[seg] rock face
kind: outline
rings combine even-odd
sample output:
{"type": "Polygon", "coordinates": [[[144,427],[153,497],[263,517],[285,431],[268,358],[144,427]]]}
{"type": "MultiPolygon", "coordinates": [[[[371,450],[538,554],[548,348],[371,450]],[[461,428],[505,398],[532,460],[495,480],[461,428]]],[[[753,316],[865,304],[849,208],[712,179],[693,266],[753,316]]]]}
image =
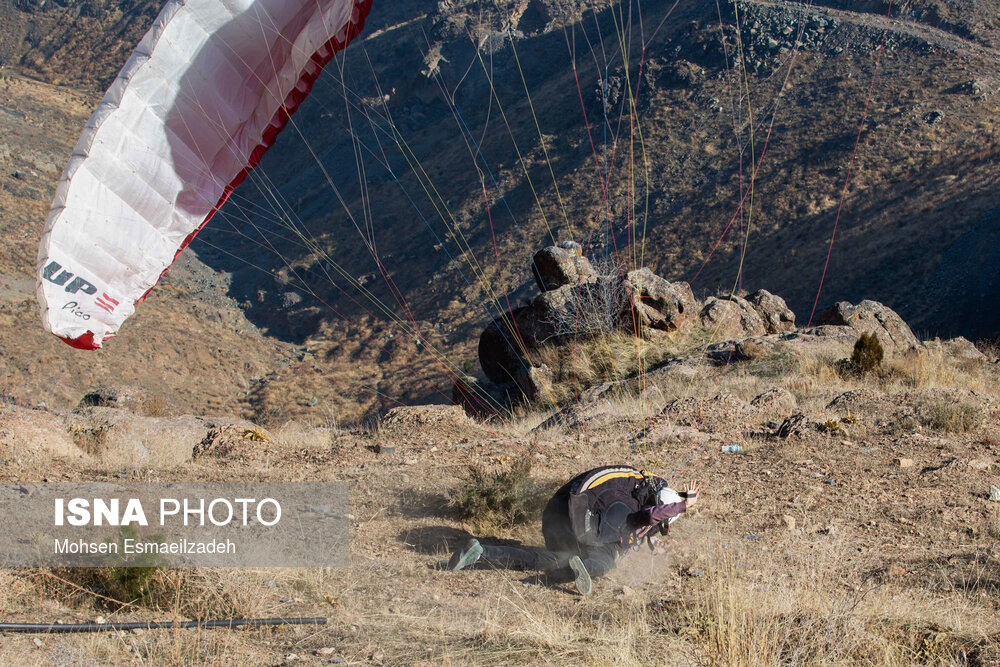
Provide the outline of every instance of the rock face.
{"type": "Polygon", "coordinates": [[[988,362],[988,357],[976,347],[974,343],[963,337],[960,336],[955,338],[943,341],[936,339],[929,341],[924,341],[924,345],[928,350],[935,351],[939,351],[944,354],[955,359],[977,362],[988,362]]]}
{"type": "Polygon", "coordinates": [[[157,418],[136,415],[125,409],[108,407],[87,407],[79,410],[70,417],[69,428],[78,447],[87,453],[111,464],[127,466],[145,466],[157,468],[170,468],[191,460],[195,444],[204,438],[208,428],[204,420],[190,415],[157,418]]]}
{"type": "Polygon", "coordinates": [[[708,329],[721,335],[735,338],[789,332],[795,330],[795,315],[787,306],[784,299],[762,289],[755,292],[745,299],[737,296],[709,297],[705,302],[700,315],[702,324],[708,329]]]}
{"type": "Polygon", "coordinates": [[[764,319],[746,299],[735,297],[708,297],[701,311],[700,316],[702,325],[718,336],[735,338],[764,335],[768,331],[764,319]]]}
{"type": "Polygon", "coordinates": [[[696,308],[696,302],[692,291],[688,283],[682,282],[672,283],[653,273],[650,269],[644,267],[627,273],[624,281],[629,299],[626,307],[619,314],[619,328],[632,331],[638,323],[640,330],[646,328],[662,331],[673,331],[679,329],[684,322],[686,314],[693,315],[696,308]]]}
{"type": "MultiPolygon", "coordinates": [[[[525,332],[529,327],[533,328],[531,314],[533,310],[529,305],[514,310],[510,313],[492,321],[481,334],[478,346],[478,355],[481,367],[489,380],[495,383],[502,384],[512,382],[516,373],[524,364],[522,352],[527,349],[527,344],[524,340],[525,332]]],[[[530,338],[533,342],[535,338],[533,331],[530,338]]]]}
{"type": "Polygon", "coordinates": [[[528,401],[543,400],[547,397],[552,396],[553,374],[550,368],[546,364],[538,366],[527,366],[523,368],[516,374],[515,379],[517,386],[528,401]]]}
{"type": "Polygon", "coordinates": [[[752,305],[761,316],[767,329],[767,333],[781,333],[795,330],[795,315],[788,307],[784,299],[765,290],[761,289],[747,297],[747,301],[752,305]]]}
{"type": "Polygon", "coordinates": [[[875,334],[885,351],[891,353],[899,353],[921,345],[907,324],[894,311],[880,303],[868,299],[856,305],[845,302],[840,302],[816,316],[815,323],[819,325],[848,326],[859,334],[864,333],[875,334]]]}
{"type": "Polygon", "coordinates": [[[547,247],[535,253],[532,262],[532,272],[538,286],[542,292],[553,290],[566,285],[575,285],[596,279],[597,274],[588,259],[582,255],[582,246],[572,241],[564,241],[555,246],[547,247]]]}
{"type": "MultiPolygon", "coordinates": [[[[542,292],[526,304],[490,322],[480,337],[478,350],[480,363],[489,383],[468,377],[455,382],[452,398],[471,414],[486,417],[525,401],[559,403],[566,394],[560,348],[550,355],[546,348],[616,335],[643,336],[645,345],[657,355],[657,367],[646,372],[680,375],[700,374],[710,364],[756,361],[777,369],[785,369],[786,357],[806,346],[836,355],[848,354],[862,332],[876,335],[886,352],[899,354],[922,347],[905,322],[891,309],[877,302],[838,303],[817,317],[815,328],[796,330],[795,316],[783,298],[761,288],[745,297],[733,295],[712,296],[700,304],[688,283],[668,281],[647,268],[606,275],[596,273],[576,243],[564,242],[535,253],[532,271],[542,292]],[[697,355],[687,359],[672,359],[677,343],[690,345],[697,355]],[[691,336],[667,337],[667,333],[681,331],[691,336]]],[[[786,417],[797,407],[794,396],[780,389],[757,396],[751,408],[772,417],[786,417]]],[[[966,339],[928,342],[928,348],[959,359],[982,361],[985,357],[966,339]]],[[[586,386],[573,389],[589,391],[610,380],[598,371],[586,386]]],[[[802,426],[794,418],[784,428],[786,435],[802,426]]]]}

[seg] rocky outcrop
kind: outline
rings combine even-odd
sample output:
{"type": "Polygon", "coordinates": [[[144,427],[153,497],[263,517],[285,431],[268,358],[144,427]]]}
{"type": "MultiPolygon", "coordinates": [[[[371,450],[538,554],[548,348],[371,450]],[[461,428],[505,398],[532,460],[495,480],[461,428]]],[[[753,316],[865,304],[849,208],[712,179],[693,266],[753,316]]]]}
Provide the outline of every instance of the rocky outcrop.
{"type": "Polygon", "coordinates": [[[795,314],[788,307],[784,299],[761,288],[746,298],[747,302],[751,304],[762,318],[768,333],[781,333],[795,330],[795,314]]]}
{"type": "Polygon", "coordinates": [[[515,383],[526,399],[530,401],[539,400],[544,400],[553,396],[553,373],[547,365],[542,364],[538,366],[525,366],[515,375],[515,383]]]}
{"type": "Polygon", "coordinates": [[[527,304],[496,319],[487,326],[480,338],[478,352],[481,367],[489,380],[500,384],[518,382],[518,376],[532,367],[532,353],[544,345],[556,345],[567,341],[603,336],[619,331],[647,336],[660,332],[676,331],[685,323],[687,314],[697,312],[697,303],[688,283],[672,283],[644,268],[629,272],[623,276],[619,274],[596,276],[582,282],[566,284],[544,291],[527,304]]]}
{"type": "Polygon", "coordinates": [[[525,332],[530,333],[529,340],[534,341],[535,337],[531,306],[524,306],[492,321],[481,334],[478,346],[478,357],[483,371],[491,382],[502,384],[513,382],[516,373],[524,364],[524,352],[528,346],[524,339],[525,332]]]}
{"type": "Polygon", "coordinates": [[[737,296],[710,297],[706,300],[700,314],[702,325],[718,335],[736,338],[788,332],[795,330],[795,316],[782,298],[762,289],[745,298],[737,296]]]}
{"type": "Polygon", "coordinates": [[[845,326],[849,327],[859,334],[864,333],[875,334],[886,353],[900,353],[920,346],[920,343],[907,324],[898,314],[883,304],[868,299],[856,305],[845,302],[839,302],[817,315],[815,321],[815,325],[845,326]]]}
{"type": "MultiPolygon", "coordinates": [[[[643,345],[657,361],[644,369],[646,379],[660,375],[697,375],[712,365],[754,361],[754,372],[785,373],[806,348],[832,357],[847,356],[862,332],[874,334],[889,355],[924,349],[905,322],[891,309],[870,299],[855,305],[841,301],[819,315],[810,329],[796,329],[795,315],[783,298],[762,288],[746,296],[729,295],[713,296],[699,303],[687,282],[670,282],[646,268],[607,275],[595,274],[577,244],[565,242],[536,253],[533,271],[542,293],[490,323],[481,336],[478,349],[481,366],[489,382],[466,378],[455,383],[453,398],[471,414],[489,416],[524,401],[560,403],[568,394],[561,360],[562,350],[547,351],[546,347],[583,343],[588,339],[619,335],[638,335],[645,339],[643,345]],[[694,356],[672,359],[675,343],[686,341],[694,356]],[[690,337],[667,337],[670,332],[687,332],[690,337]]],[[[793,394],[776,390],[760,395],[751,407],[768,416],[785,417],[797,407],[793,394]]],[[[932,343],[939,352],[960,360],[982,361],[986,357],[964,338],[932,343]]],[[[589,375],[586,384],[572,386],[574,396],[607,382],[631,383],[636,377],[612,378],[597,370],[589,375]]]]}
{"type": "Polygon", "coordinates": [[[550,246],[536,252],[532,260],[532,273],[540,290],[544,292],[568,285],[574,285],[597,279],[597,274],[590,262],[582,253],[582,246],[572,241],[564,241],[555,246],[550,246]]]}
{"type": "Polygon", "coordinates": [[[191,460],[195,445],[205,437],[209,427],[203,419],[189,415],[170,417],[150,417],[137,415],[125,409],[106,407],[88,407],[70,415],[68,419],[69,430],[77,446],[85,452],[110,464],[133,467],[170,468],[191,460]]]}
{"type": "Polygon", "coordinates": [[[738,338],[750,336],[759,336],[767,333],[767,328],[764,319],[748,301],[740,297],[732,296],[728,297],[709,297],[705,302],[700,314],[701,324],[712,333],[714,337],[723,337],[738,338]]]}
{"type": "Polygon", "coordinates": [[[674,331],[680,329],[687,316],[695,314],[696,301],[688,283],[682,282],[672,283],[653,273],[650,269],[644,267],[627,273],[624,281],[628,297],[627,308],[622,309],[618,316],[620,329],[633,330],[638,326],[640,332],[644,329],[651,329],[655,331],[674,331]]]}
{"type": "Polygon", "coordinates": [[[924,341],[923,345],[930,351],[936,351],[955,359],[974,362],[988,362],[988,357],[982,352],[970,341],[962,336],[942,341],[939,339],[924,341]]]}

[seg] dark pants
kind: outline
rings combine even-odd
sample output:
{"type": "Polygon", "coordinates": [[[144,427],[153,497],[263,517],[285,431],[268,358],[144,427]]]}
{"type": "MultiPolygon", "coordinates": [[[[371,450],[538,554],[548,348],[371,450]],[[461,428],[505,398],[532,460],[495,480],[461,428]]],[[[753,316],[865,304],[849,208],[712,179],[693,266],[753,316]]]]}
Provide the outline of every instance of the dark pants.
{"type": "Polygon", "coordinates": [[[567,567],[569,560],[574,556],[579,556],[592,577],[601,577],[613,568],[620,553],[619,543],[585,544],[578,541],[571,528],[568,507],[568,494],[559,492],[549,502],[543,512],[542,529],[546,548],[484,545],[483,558],[494,566],[510,569],[535,570],[556,570],[567,567]]]}

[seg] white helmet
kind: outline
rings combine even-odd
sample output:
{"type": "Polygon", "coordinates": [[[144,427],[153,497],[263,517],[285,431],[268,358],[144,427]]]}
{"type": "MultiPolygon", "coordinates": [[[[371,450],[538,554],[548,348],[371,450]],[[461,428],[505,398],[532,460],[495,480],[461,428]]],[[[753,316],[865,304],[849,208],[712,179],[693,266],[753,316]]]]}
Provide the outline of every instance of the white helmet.
{"type": "MultiPolygon", "coordinates": [[[[657,500],[658,504],[671,504],[680,502],[683,500],[677,492],[668,487],[662,487],[657,494],[657,500]]],[[[673,523],[679,516],[674,516],[667,520],[668,525],[673,523]]]]}

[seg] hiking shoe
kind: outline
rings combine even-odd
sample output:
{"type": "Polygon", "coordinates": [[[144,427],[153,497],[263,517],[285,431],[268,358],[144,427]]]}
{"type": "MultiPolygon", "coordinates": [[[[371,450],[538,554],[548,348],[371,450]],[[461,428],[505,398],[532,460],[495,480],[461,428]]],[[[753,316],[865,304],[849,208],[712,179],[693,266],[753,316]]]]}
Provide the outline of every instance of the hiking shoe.
{"type": "Polygon", "coordinates": [[[447,569],[455,571],[461,570],[477,562],[483,553],[483,548],[477,539],[473,538],[466,542],[464,546],[460,549],[455,551],[448,562],[447,569]]]}
{"type": "Polygon", "coordinates": [[[581,595],[586,596],[590,594],[592,590],[592,580],[583,562],[579,556],[574,556],[570,559],[568,564],[574,575],[575,579],[574,584],[581,595]]]}

